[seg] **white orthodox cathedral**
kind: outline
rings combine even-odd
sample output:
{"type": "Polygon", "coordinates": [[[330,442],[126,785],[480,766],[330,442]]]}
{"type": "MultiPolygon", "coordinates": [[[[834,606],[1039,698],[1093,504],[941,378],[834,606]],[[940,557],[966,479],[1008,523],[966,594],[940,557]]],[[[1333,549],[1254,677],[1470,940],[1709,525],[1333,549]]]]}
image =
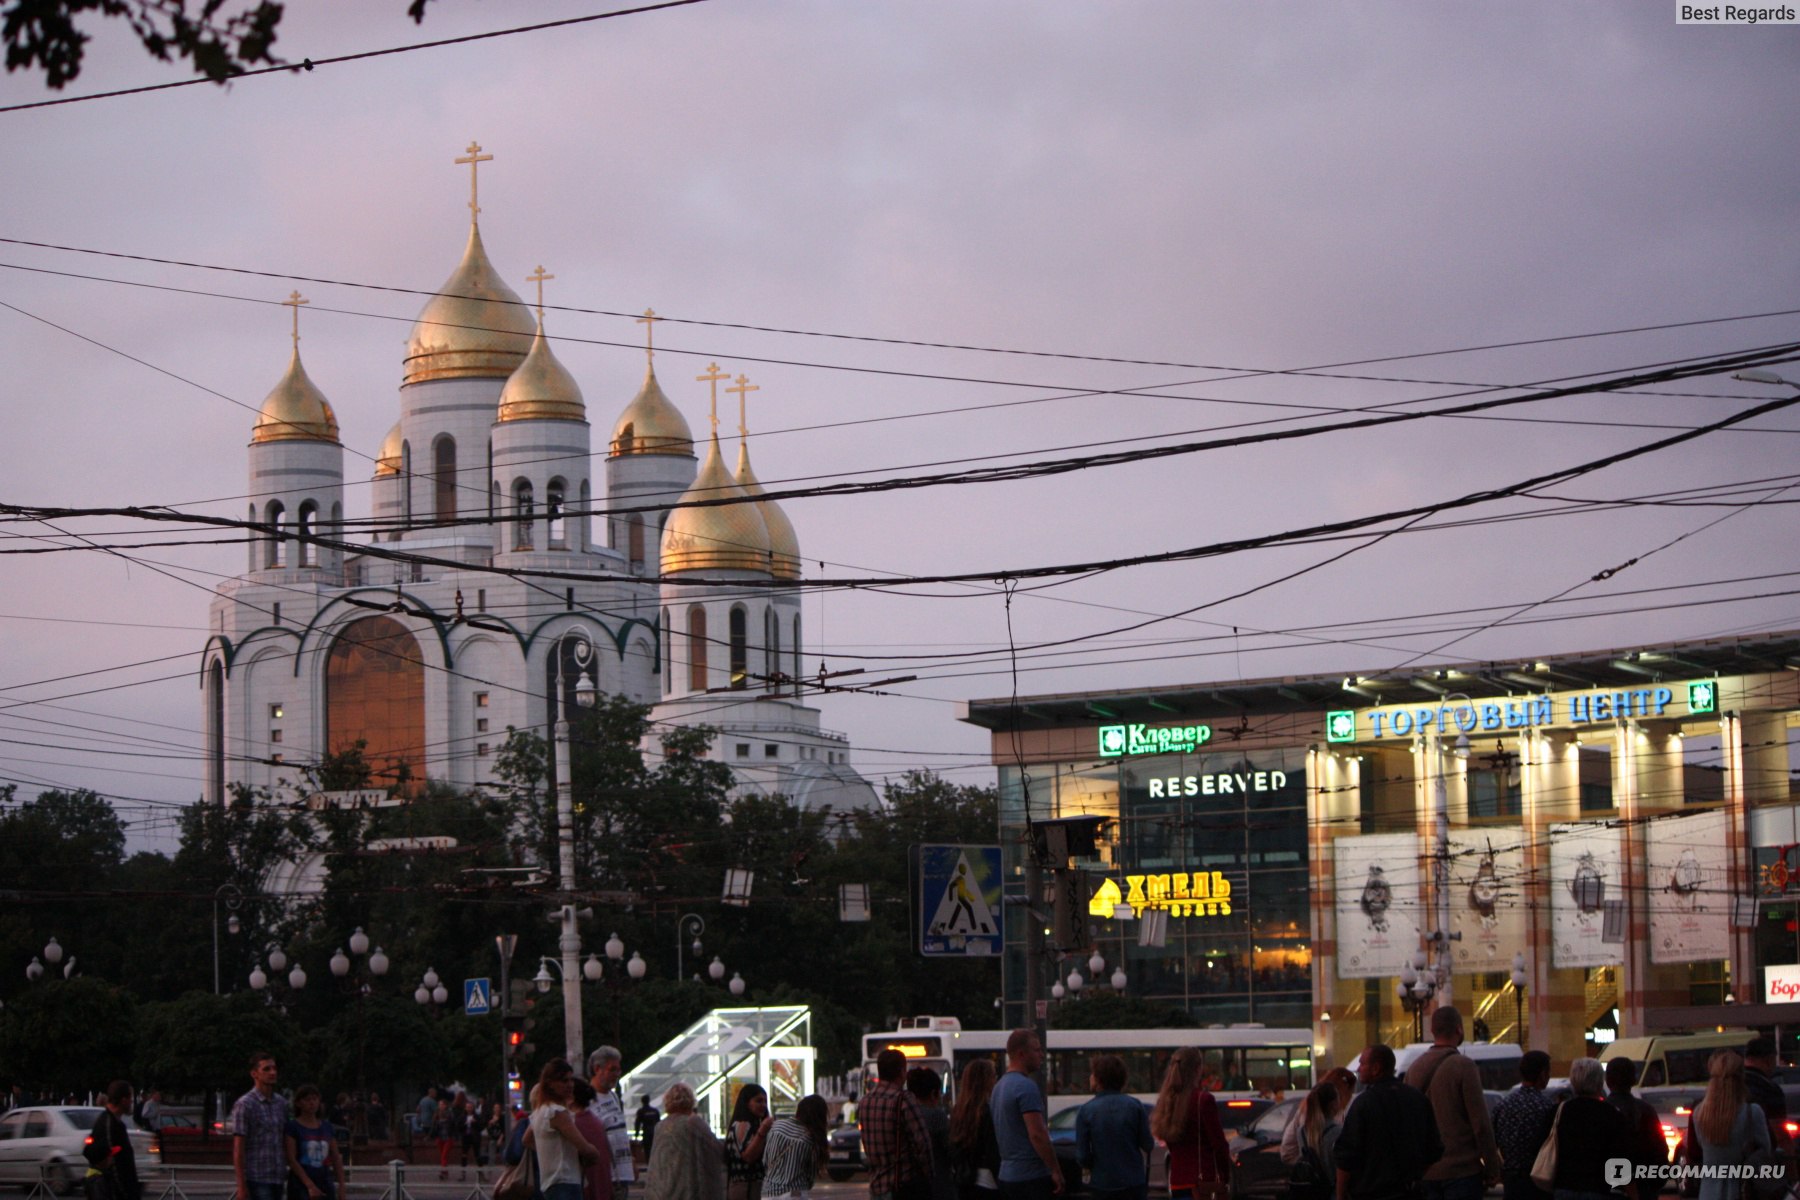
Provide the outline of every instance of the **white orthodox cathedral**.
{"type": "MultiPolygon", "coordinates": [[[[801,603],[796,590],[745,585],[801,578],[798,538],[780,506],[764,498],[741,442],[735,472],[724,463],[716,431],[697,447],[687,422],[659,385],[652,356],[641,387],[613,424],[602,473],[595,472],[584,394],[544,338],[540,267],[537,321],[491,263],[481,239],[472,183],[471,224],[462,260],[414,323],[405,352],[398,415],[374,467],[368,525],[354,518],[359,490],[346,505],[343,450],[333,409],[301,365],[296,305],[293,356],[250,431],[248,517],[279,532],[252,538],[245,574],[217,586],[201,671],[209,800],[223,802],[234,783],[293,798],[302,781],[295,768],[361,741],[383,787],[406,775],[465,788],[488,783],[509,726],[545,734],[583,685],[653,705],[654,728],[704,724],[720,730],[712,754],[733,768],[737,793],[784,794],[797,805],[843,810],[873,806],[874,792],[849,764],[850,745],[798,697],[793,681],[803,674],[801,603]],[[741,504],[676,508],[677,501],[738,497],[741,504]],[[348,539],[407,561],[321,543],[348,539]]],[[[699,378],[715,390],[724,376],[715,365],[699,378]]],[[[472,145],[468,165],[487,161],[472,145]]]]}

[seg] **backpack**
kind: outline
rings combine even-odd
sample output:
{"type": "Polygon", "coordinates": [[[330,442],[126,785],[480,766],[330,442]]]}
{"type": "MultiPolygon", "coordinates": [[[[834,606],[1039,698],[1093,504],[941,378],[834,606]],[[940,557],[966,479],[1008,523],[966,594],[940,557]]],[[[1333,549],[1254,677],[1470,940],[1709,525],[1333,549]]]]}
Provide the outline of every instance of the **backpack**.
{"type": "Polygon", "coordinates": [[[1288,1200],[1327,1200],[1335,1194],[1335,1178],[1314,1148],[1302,1136],[1299,1159],[1290,1170],[1288,1180],[1288,1200]]]}

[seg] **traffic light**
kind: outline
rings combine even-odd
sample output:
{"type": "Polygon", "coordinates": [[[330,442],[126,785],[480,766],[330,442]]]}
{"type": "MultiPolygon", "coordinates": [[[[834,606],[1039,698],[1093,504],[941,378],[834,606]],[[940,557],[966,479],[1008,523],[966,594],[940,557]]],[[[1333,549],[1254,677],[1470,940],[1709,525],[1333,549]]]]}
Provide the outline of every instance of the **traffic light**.
{"type": "Polygon", "coordinates": [[[503,1040],[505,1064],[511,1073],[524,1045],[524,1028],[525,1020],[523,1016],[508,1015],[503,1018],[504,1039],[503,1040]]]}

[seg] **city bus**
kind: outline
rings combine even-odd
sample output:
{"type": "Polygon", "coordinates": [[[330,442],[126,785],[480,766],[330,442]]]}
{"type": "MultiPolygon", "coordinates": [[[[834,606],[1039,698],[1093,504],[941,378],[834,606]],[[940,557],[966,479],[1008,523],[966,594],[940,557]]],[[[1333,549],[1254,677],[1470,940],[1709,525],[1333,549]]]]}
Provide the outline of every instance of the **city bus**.
{"type": "MultiPolygon", "coordinates": [[[[1312,1033],[1306,1028],[1229,1027],[1080,1030],[1049,1030],[1044,1071],[1047,1108],[1052,1116],[1091,1097],[1089,1059],[1103,1053],[1119,1055],[1127,1069],[1127,1091],[1152,1104],[1175,1050],[1189,1045],[1200,1049],[1212,1090],[1225,1101],[1299,1093],[1313,1086],[1312,1033]]],[[[938,1071],[949,1094],[964,1065],[976,1057],[988,1057],[1003,1073],[1008,1030],[963,1030],[956,1018],[923,1016],[902,1019],[897,1030],[863,1035],[862,1094],[875,1082],[875,1057],[885,1049],[896,1049],[907,1058],[909,1067],[922,1066],[938,1071]]]]}

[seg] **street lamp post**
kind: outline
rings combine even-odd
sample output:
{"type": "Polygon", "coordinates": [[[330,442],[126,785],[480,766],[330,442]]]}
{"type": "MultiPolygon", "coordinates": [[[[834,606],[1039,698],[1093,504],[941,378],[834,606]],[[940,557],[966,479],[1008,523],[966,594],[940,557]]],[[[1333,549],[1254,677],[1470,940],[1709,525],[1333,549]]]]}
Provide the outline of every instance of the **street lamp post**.
{"type": "MultiPolygon", "coordinates": [[[[582,1064],[584,1051],[578,971],[580,939],[574,895],[575,873],[569,715],[563,683],[563,652],[560,648],[555,660],[559,666],[552,697],[557,719],[554,726],[557,778],[557,818],[560,886],[564,900],[560,915],[561,929],[559,943],[565,1034],[565,1057],[571,1064],[582,1064]]],[[[596,666],[593,647],[586,637],[578,633],[561,643],[572,658],[576,676],[575,699],[580,709],[592,708],[597,692],[591,673],[596,666]]]]}
{"type": "MultiPolygon", "coordinates": [[[[42,961],[35,955],[25,971],[28,981],[34,983],[43,977],[46,963],[53,968],[63,961],[64,950],[55,936],[51,936],[42,951],[42,961]]],[[[64,978],[73,977],[74,958],[70,957],[68,964],[64,969],[64,978]]]]}
{"type": "MultiPolygon", "coordinates": [[[[389,959],[378,945],[370,952],[370,940],[361,927],[354,930],[348,942],[351,954],[364,959],[364,967],[372,977],[386,976],[390,964],[389,959]]],[[[358,1092],[366,1095],[365,1071],[366,1029],[365,999],[370,990],[370,983],[359,973],[352,982],[357,998],[359,1043],[358,1050],[358,1092]]],[[[353,962],[340,947],[329,961],[329,967],[334,977],[345,980],[349,977],[353,962]]]]}
{"type": "Polygon", "coordinates": [[[228,912],[228,931],[235,935],[240,931],[240,923],[236,911],[242,903],[243,895],[240,889],[234,884],[228,882],[220,885],[215,891],[213,899],[212,927],[213,939],[213,966],[215,995],[221,994],[221,981],[219,943],[219,905],[222,898],[225,902],[228,912]]]}
{"type": "Polygon", "coordinates": [[[677,965],[676,980],[684,978],[683,947],[683,939],[692,936],[691,950],[693,955],[697,960],[703,952],[703,946],[700,938],[705,928],[704,920],[699,914],[689,913],[681,916],[678,921],[677,938],[677,965]]]}
{"type": "MultiPolygon", "coordinates": [[[[1444,1003],[1450,1003],[1452,953],[1449,847],[1448,761],[1444,741],[1445,719],[1451,702],[1460,701],[1474,722],[1474,701],[1465,693],[1449,693],[1440,698],[1433,734],[1436,763],[1436,778],[1434,792],[1434,919],[1436,927],[1430,934],[1436,953],[1431,990],[1444,1003]]],[[[1467,730],[1459,717],[1455,749],[1458,757],[1466,757],[1469,745],[1467,730]]]]}
{"type": "Polygon", "coordinates": [[[1517,1042],[1522,1048],[1525,1043],[1525,1030],[1523,1018],[1523,1009],[1525,993],[1528,981],[1525,957],[1522,951],[1514,955],[1510,977],[1515,996],[1517,1042]]]}

